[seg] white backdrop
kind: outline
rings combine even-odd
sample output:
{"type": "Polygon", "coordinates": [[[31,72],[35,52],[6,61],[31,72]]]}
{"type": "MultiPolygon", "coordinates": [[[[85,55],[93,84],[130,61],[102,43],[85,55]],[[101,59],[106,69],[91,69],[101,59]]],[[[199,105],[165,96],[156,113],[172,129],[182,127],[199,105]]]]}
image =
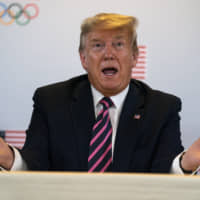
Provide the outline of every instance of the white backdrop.
{"type": "MultiPolygon", "coordinates": [[[[1,96],[0,101],[0,130],[14,129],[15,130],[25,130],[28,126],[32,110],[32,96],[35,89],[40,86],[47,84],[64,80],[84,72],[79,61],[78,48],[79,43],[80,25],[83,19],[99,12],[116,12],[136,16],[139,20],[138,36],[139,44],[146,45],[148,50],[147,73],[147,77],[145,81],[154,88],[168,92],[181,97],[183,104],[183,108],[181,113],[181,126],[183,142],[186,147],[191,144],[194,140],[200,136],[200,124],[198,116],[200,109],[198,105],[200,101],[200,83],[198,75],[200,64],[199,58],[200,48],[200,25],[199,21],[200,17],[200,0],[169,0],[165,1],[157,0],[125,0],[121,1],[111,0],[103,0],[99,1],[91,0],[80,1],[76,0],[71,1],[63,0],[0,0],[4,4],[8,6],[12,3],[19,3],[24,6],[29,3],[33,3],[37,5],[39,9],[39,13],[37,17],[31,20],[29,24],[21,26],[14,22],[7,26],[0,23],[0,92],[1,96]]],[[[0,18],[8,22],[10,20],[8,15],[0,18]]],[[[29,12],[35,14],[33,10],[29,8],[29,12]]],[[[0,5],[0,14],[3,9],[0,5]]]]}

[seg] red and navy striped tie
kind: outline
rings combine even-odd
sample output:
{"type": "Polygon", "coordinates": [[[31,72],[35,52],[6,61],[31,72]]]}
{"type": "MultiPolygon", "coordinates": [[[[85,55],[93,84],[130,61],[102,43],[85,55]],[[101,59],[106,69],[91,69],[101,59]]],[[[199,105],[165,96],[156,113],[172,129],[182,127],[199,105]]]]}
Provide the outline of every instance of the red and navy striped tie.
{"type": "Polygon", "coordinates": [[[89,151],[88,164],[88,172],[104,172],[111,168],[112,162],[112,127],[109,114],[109,109],[113,104],[110,98],[106,97],[105,97],[100,101],[100,105],[101,103],[103,107],[102,109],[99,113],[97,117],[96,121],[93,127],[92,133],[92,137],[90,143],[89,151]]]}

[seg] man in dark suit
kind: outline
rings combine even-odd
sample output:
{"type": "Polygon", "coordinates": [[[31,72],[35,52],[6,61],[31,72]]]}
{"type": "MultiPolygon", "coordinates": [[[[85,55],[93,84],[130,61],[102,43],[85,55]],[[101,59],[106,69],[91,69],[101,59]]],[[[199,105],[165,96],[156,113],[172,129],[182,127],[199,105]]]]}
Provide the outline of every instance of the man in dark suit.
{"type": "MultiPolygon", "coordinates": [[[[131,79],[132,68],[136,65],[138,53],[136,37],[136,29],[137,21],[134,17],[115,14],[99,14],[91,18],[87,18],[82,24],[79,50],[82,65],[88,74],[73,78],[67,81],[43,87],[38,89],[33,97],[34,103],[34,108],[30,125],[27,131],[27,138],[23,149],[20,151],[21,163],[25,163],[26,169],[35,170],[78,171],[89,171],[88,166],[91,147],[92,133],[94,129],[95,120],[103,108],[100,104],[101,98],[105,97],[110,99],[112,103],[111,107],[107,108],[107,115],[112,127],[112,147],[108,150],[112,152],[111,161],[105,171],[122,172],[155,172],[164,173],[173,171],[174,162],[177,162],[175,158],[178,157],[178,165],[186,170],[195,170],[199,164],[200,160],[198,156],[194,156],[197,148],[193,146],[185,153],[179,155],[183,150],[180,137],[179,117],[178,113],[181,109],[181,103],[179,98],[159,91],[154,90],[145,84],[139,81],[131,79]]],[[[0,142],[0,165],[7,169],[11,169],[14,161],[14,157],[12,152],[2,140],[0,142]]]]}
{"type": "MultiPolygon", "coordinates": [[[[37,90],[34,98],[35,105],[30,127],[27,133],[27,139],[22,154],[30,169],[47,170],[87,171],[87,164],[89,145],[93,125],[95,121],[94,106],[90,85],[87,75],[85,75],[60,83],[41,88],[37,90]]],[[[180,102],[177,98],[151,89],[139,81],[131,80],[128,93],[125,99],[120,118],[116,137],[113,160],[113,171],[126,172],[168,172],[175,156],[183,150],[180,139],[179,122],[179,118],[177,113],[180,109],[180,102]]]]}

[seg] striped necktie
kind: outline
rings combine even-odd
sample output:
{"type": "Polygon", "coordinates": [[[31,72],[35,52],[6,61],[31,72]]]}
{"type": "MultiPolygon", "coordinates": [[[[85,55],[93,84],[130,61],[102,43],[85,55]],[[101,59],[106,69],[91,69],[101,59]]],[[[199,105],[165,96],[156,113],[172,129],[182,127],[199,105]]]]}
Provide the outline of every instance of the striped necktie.
{"type": "Polygon", "coordinates": [[[106,97],[105,97],[98,103],[102,104],[103,108],[101,110],[98,115],[95,123],[93,127],[89,150],[88,165],[88,172],[104,172],[110,170],[112,163],[112,126],[110,121],[109,110],[109,109],[113,104],[110,98],[106,97]]]}

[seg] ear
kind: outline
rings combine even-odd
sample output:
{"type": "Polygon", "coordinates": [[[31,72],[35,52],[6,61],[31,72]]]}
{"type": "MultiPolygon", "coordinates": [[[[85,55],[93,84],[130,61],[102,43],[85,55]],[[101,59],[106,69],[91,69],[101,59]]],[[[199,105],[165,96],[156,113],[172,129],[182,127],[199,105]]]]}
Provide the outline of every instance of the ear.
{"type": "Polygon", "coordinates": [[[133,68],[136,66],[138,58],[138,53],[133,53],[132,57],[133,55],[133,68]]]}
{"type": "Polygon", "coordinates": [[[84,50],[83,50],[79,52],[81,63],[83,68],[87,71],[87,67],[86,56],[84,50]]]}

